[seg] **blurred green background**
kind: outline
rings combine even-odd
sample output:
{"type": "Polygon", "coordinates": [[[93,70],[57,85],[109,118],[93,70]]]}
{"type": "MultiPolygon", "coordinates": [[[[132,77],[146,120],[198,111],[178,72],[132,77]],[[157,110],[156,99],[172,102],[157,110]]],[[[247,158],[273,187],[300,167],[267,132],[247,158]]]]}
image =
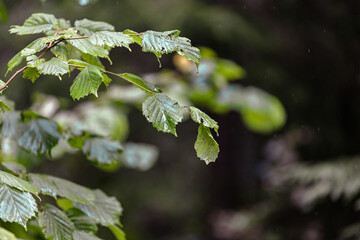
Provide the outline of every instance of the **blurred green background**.
{"type": "MultiPolygon", "coordinates": [[[[129,29],[141,32],[149,29],[159,31],[178,29],[197,46],[205,46],[214,50],[219,58],[241,66],[233,79],[225,71],[218,70],[215,85],[223,75],[231,79],[240,98],[233,97],[233,107],[225,111],[209,103],[213,95],[197,94],[193,101],[220,123],[220,136],[216,138],[220,145],[220,155],[216,163],[207,166],[196,158],[193,146],[196,135],[196,125],[186,122],[178,127],[179,138],[158,132],[148,123],[137,108],[128,108],[130,132],[127,141],[151,143],[159,148],[159,159],[149,171],[143,171],[121,168],[117,172],[108,173],[96,168],[81,155],[67,155],[59,160],[49,161],[34,166],[32,171],[51,173],[93,188],[100,188],[119,199],[125,209],[122,221],[129,240],[208,240],[297,239],[301,240],[360,239],[360,177],[360,147],[360,59],[360,1],[290,0],[286,1],[244,0],[231,1],[227,0],[63,0],[0,0],[0,72],[5,74],[7,61],[32,40],[32,36],[15,36],[8,33],[9,25],[20,25],[34,12],[44,12],[72,20],[85,18],[112,23],[118,31],[129,29]],[[281,110],[262,115],[246,114],[255,107],[235,104],[244,100],[240,89],[252,89],[272,94],[264,99],[267,112],[273,106],[270,101],[282,102],[288,119],[281,129],[270,124],[280,114],[280,126],[286,118],[281,110]]],[[[6,92],[7,97],[16,102],[16,109],[27,109],[34,101],[35,92],[57,96],[69,110],[79,103],[72,103],[68,91],[71,81],[65,78],[62,82],[50,77],[38,80],[34,84],[18,77],[6,92]]],[[[107,67],[114,72],[131,72],[144,75],[169,69],[182,73],[172,56],[163,56],[161,70],[155,57],[135,47],[131,53],[124,49],[115,49],[110,56],[115,64],[107,67]]],[[[105,230],[102,234],[105,240],[112,238],[105,230]]],[[[226,69],[233,69],[224,63],[226,69]]]]}

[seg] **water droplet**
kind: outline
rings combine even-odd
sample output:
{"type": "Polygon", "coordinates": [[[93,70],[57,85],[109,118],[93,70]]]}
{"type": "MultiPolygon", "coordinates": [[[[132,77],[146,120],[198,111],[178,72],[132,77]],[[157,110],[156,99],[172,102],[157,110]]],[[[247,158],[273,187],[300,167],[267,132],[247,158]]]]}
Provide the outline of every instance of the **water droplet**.
{"type": "Polygon", "coordinates": [[[307,50],[307,52],[310,54],[311,51],[309,47],[307,50]]]}

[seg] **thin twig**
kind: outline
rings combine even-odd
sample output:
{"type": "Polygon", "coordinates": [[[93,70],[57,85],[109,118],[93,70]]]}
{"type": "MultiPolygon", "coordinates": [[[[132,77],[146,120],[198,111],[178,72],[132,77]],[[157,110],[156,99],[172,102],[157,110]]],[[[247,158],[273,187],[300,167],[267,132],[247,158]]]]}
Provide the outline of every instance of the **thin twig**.
{"type": "Polygon", "coordinates": [[[11,82],[16,76],[25,70],[28,66],[27,65],[25,66],[19,70],[14,73],[4,85],[0,87],[0,91],[4,90],[11,82]]]}

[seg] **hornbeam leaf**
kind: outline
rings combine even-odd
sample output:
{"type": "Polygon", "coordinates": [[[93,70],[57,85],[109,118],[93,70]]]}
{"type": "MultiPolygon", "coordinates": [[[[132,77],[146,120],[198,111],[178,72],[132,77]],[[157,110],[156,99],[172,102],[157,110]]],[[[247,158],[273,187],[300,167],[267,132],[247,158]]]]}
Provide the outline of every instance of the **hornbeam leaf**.
{"type": "Polygon", "coordinates": [[[98,228],[94,219],[91,218],[85,214],[80,210],[76,208],[71,208],[65,211],[66,214],[73,223],[76,229],[81,231],[88,232],[96,233],[98,229],[98,228]]]}
{"type": "Polygon", "coordinates": [[[97,66],[98,67],[102,69],[106,69],[105,68],[104,66],[99,58],[89,54],[82,53],[81,56],[82,59],[87,63],[91,65],[97,66]]]}
{"type": "Polygon", "coordinates": [[[35,187],[39,189],[42,194],[49,195],[55,198],[58,196],[74,201],[84,203],[88,203],[92,202],[95,198],[93,192],[89,189],[77,184],[67,180],[53,176],[46,175],[42,174],[29,174],[30,181],[35,187]]]}
{"type": "Polygon", "coordinates": [[[34,154],[43,154],[49,150],[57,144],[61,136],[58,132],[58,126],[54,123],[48,120],[39,118],[37,119],[33,119],[26,123],[26,129],[18,140],[18,144],[25,149],[32,152],[34,154]]]}
{"type": "Polygon", "coordinates": [[[197,139],[195,143],[195,149],[197,153],[197,155],[200,159],[205,161],[207,165],[211,162],[215,162],[215,161],[218,156],[219,151],[219,147],[217,143],[214,139],[211,133],[210,129],[202,124],[201,123],[198,129],[198,134],[197,139]]]}
{"type": "Polygon", "coordinates": [[[8,71],[9,73],[10,71],[21,63],[25,57],[24,58],[21,54],[21,52],[17,53],[8,63],[8,69],[5,75],[7,75],[8,71]]]}
{"type": "Polygon", "coordinates": [[[155,54],[157,58],[161,58],[162,54],[170,53],[172,52],[176,52],[181,55],[185,56],[189,60],[195,62],[197,66],[200,61],[200,51],[198,48],[191,46],[191,41],[187,38],[183,37],[179,37],[180,31],[176,30],[171,31],[161,32],[151,31],[147,31],[143,34],[142,47],[143,52],[151,52],[155,54]]]}
{"type": "Polygon", "coordinates": [[[56,24],[57,23],[57,19],[53,16],[55,15],[40,13],[36,13],[32,15],[24,22],[23,26],[11,26],[10,31],[10,33],[15,33],[19,35],[21,35],[43,33],[52,29],[55,23],[56,24]]]}
{"type": "Polygon", "coordinates": [[[56,45],[57,46],[52,47],[50,51],[57,57],[62,60],[67,61],[69,58],[69,52],[64,42],[62,42],[56,45]]]}
{"type": "Polygon", "coordinates": [[[132,168],[141,169],[139,170],[145,171],[151,168],[155,163],[158,157],[158,150],[155,146],[147,144],[137,143],[133,143],[129,142],[131,143],[126,143],[124,146],[124,151],[121,157],[122,163],[126,166],[132,168]]]}
{"type": "Polygon", "coordinates": [[[136,43],[141,46],[142,44],[142,38],[139,33],[135,32],[135,31],[128,29],[127,29],[123,31],[123,34],[129,35],[133,40],[134,43],[136,43]]]}
{"type": "Polygon", "coordinates": [[[75,24],[76,29],[82,34],[89,36],[96,32],[101,31],[113,31],[116,29],[112,25],[105,22],[88,20],[88,19],[85,18],[85,19],[75,21],[74,26],[75,24]]]}
{"type": "Polygon", "coordinates": [[[40,74],[38,70],[37,69],[37,68],[32,67],[28,67],[23,73],[23,77],[30,80],[34,83],[37,78],[39,78],[40,74]]]}
{"type": "Polygon", "coordinates": [[[82,231],[76,231],[78,230],[74,231],[73,236],[73,240],[101,240],[101,239],[94,235],[90,233],[82,231]]]}
{"type": "Polygon", "coordinates": [[[108,226],[108,227],[114,235],[115,236],[117,240],[126,240],[126,236],[123,230],[116,226],[108,226]]]}
{"type": "Polygon", "coordinates": [[[197,108],[191,106],[190,109],[190,113],[192,120],[207,127],[212,128],[214,129],[218,136],[218,131],[219,127],[216,121],[209,117],[208,115],[197,108]]]}
{"type": "Polygon", "coordinates": [[[1,134],[3,137],[7,137],[12,138],[16,136],[19,130],[19,121],[21,117],[20,113],[18,112],[7,112],[3,114],[3,122],[1,134]]]}
{"type": "Polygon", "coordinates": [[[161,131],[168,133],[171,133],[177,136],[176,131],[176,127],[177,123],[181,122],[183,118],[183,111],[179,104],[175,101],[171,99],[165,94],[157,93],[152,96],[148,97],[143,104],[142,109],[143,109],[143,113],[147,120],[152,123],[154,127],[161,131]]]}
{"type": "MultiPolygon", "coordinates": [[[[93,55],[94,56],[102,57],[103,58],[108,57],[109,53],[109,51],[99,46],[93,45],[89,40],[89,39],[84,38],[86,39],[79,39],[71,40],[67,40],[70,44],[81,51],[81,52],[93,55]]],[[[74,37],[80,37],[78,35],[74,37]]]]}
{"type": "Polygon", "coordinates": [[[115,141],[113,141],[103,138],[89,138],[84,141],[84,144],[82,148],[82,151],[87,155],[88,159],[96,163],[101,164],[109,165],[114,163],[118,161],[119,157],[119,155],[120,151],[121,153],[122,147],[119,142],[115,141]]]}
{"type": "Polygon", "coordinates": [[[129,48],[129,44],[134,43],[133,39],[129,36],[120,32],[119,32],[100,31],[93,34],[89,39],[92,44],[97,45],[102,47],[106,46],[111,47],[124,47],[128,48],[131,52],[131,49],[129,48]]]}
{"type": "Polygon", "coordinates": [[[16,162],[8,161],[3,161],[1,164],[7,169],[14,173],[19,174],[21,174],[26,173],[26,169],[25,166],[22,165],[16,162]]]}
{"type": "Polygon", "coordinates": [[[26,224],[28,220],[35,216],[36,212],[38,211],[35,199],[33,197],[30,193],[21,191],[6,185],[0,185],[0,217],[3,221],[7,222],[15,222],[21,224],[26,230],[26,224]]]}
{"type": "Polygon", "coordinates": [[[0,171],[0,182],[1,184],[5,184],[9,186],[17,189],[23,191],[32,193],[36,195],[38,194],[38,190],[32,185],[28,182],[24,180],[9,173],[2,171],[0,171]]]}
{"type": "Polygon", "coordinates": [[[61,75],[68,73],[70,70],[69,71],[69,66],[67,62],[58,58],[55,57],[50,60],[43,63],[37,66],[37,69],[41,72],[39,73],[50,75],[54,75],[60,78],[61,80],[61,75]]]}
{"type": "Polygon", "coordinates": [[[151,83],[147,81],[136,75],[129,73],[122,73],[124,74],[119,74],[119,76],[132,83],[134,86],[139,88],[144,91],[149,91],[154,93],[158,93],[162,91],[157,88],[151,83]]]}
{"type": "Polygon", "coordinates": [[[71,87],[70,88],[70,94],[74,100],[82,98],[90,94],[91,93],[97,97],[97,91],[102,81],[102,75],[101,71],[97,67],[90,65],[89,65],[82,70],[75,79],[75,80],[71,87]]]}
{"type": "Polygon", "coordinates": [[[109,197],[104,193],[100,190],[96,189],[98,190],[94,190],[95,197],[95,201],[91,204],[85,204],[74,202],[74,207],[79,209],[92,218],[98,223],[104,226],[114,225],[119,224],[119,217],[122,213],[122,208],[120,204],[115,197],[109,197]]]}
{"type": "Polygon", "coordinates": [[[9,232],[9,231],[5,229],[0,227],[0,239],[5,240],[17,240],[16,236],[11,232],[9,232]]]}
{"type": "Polygon", "coordinates": [[[38,218],[39,220],[39,224],[46,238],[53,240],[72,240],[73,238],[72,234],[75,229],[74,225],[64,212],[54,206],[50,205],[51,204],[46,204],[43,209],[39,214],[38,218]]]}
{"type": "Polygon", "coordinates": [[[10,107],[5,104],[3,100],[2,102],[0,99],[0,108],[3,114],[4,113],[7,111],[10,111],[11,110],[10,107]]]}

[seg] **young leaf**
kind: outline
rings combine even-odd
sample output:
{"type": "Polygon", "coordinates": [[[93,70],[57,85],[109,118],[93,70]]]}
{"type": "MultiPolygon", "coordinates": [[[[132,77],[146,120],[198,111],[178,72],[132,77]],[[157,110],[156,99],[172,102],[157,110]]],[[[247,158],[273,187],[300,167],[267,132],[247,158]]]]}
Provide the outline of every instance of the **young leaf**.
{"type": "Polygon", "coordinates": [[[114,235],[115,236],[117,240],[126,240],[126,236],[123,230],[116,226],[108,226],[108,227],[114,235]]]}
{"type": "Polygon", "coordinates": [[[126,143],[124,146],[124,150],[121,156],[122,163],[126,166],[131,168],[135,168],[140,170],[145,171],[151,168],[155,163],[158,157],[158,150],[155,146],[147,144],[133,143],[126,143]]]}
{"type": "Polygon", "coordinates": [[[129,48],[129,44],[133,43],[133,39],[129,36],[120,32],[119,32],[100,31],[93,34],[89,39],[92,44],[97,45],[103,47],[105,46],[110,47],[124,47],[128,48],[131,52],[131,49],[129,48]]]}
{"type": "Polygon", "coordinates": [[[3,122],[1,134],[4,137],[12,138],[16,136],[19,130],[19,121],[21,117],[20,113],[18,112],[7,112],[3,114],[3,122]]]}
{"type": "Polygon", "coordinates": [[[102,75],[102,81],[105,85],[106,87],[109,86],[110,82],[111,84],[112,79],[109,77],[107,76],[109,75],[103,74],[102,75]]]}
{"type": "Polygon", "coordinates": [[[219,127],[216,121],[211,118],[205,113],[198,109],[198,108],[190,106],[190,114],[193,121],[203,125],[210,128],[214,129],[218,136],[218,131],[219,127]]]}
{"type": "Polygon", "coordinates": [[[46,204],[43,209],[39,214],[38,218],[39,220],[39,224],[46,238],[54,240],[73,240],[72,234],[75,229],[74,225],[64,212],[63,212],[54,206],[50,205],[51,204],[46,204]]]}
{"type": "Polygon", "coordinates": [[[0,100],[0,108],[3,114],[4,113],[7,111],[10,111],[11,110],[9,106],[7,106],[4,102],[0,100]]]}
{"type": "Polygon", "coordinates": [[[210,129],[202,124],[201,123],[198,129],[198,134],[197,139],[194,146],[197,153],[197,155],[200,159],[205,161],[207,165],[211,162],[215,162],[215,161],[218,156],[219,151],[219,147],[217,143],[214,139],[211,133],[210,129]]]}
{"type": "Polygon", "coordinates": [[[46,61],[45,60],[44,58],[39,59],[36,55],[31,55],[26,57],[27,65],[30,68],[35,68],[46,61]]]}
{"type": "Polygon", "coordinates": [[[24,180],[9,173],[2,171],[0,171],[0,182],[1,184],[5,184],[9,186],[17,189],[23,191],[32,193],[36,195],[38,194],[38,190],[32,185],[28,182],[24,180]]]}
{"type": "Polygon", "coordinates": [[[86,18],[82,20],[76,20],[74,24],[77,30],[79,30],[80,33],[84,35],[89,36],[96,32],[101,31],[113,31],[115,30],[114,26],[111,25],[105,22],[88,20],[86,18]]]}
{"type": "Polygon", "coordinates": [[[95,233],[97,232],[98,228],[94,219],[91,218],[85,214],[80,210],[76,208],[72,208],[70,209],[65,211],[66,214],[73,223],[75,227],[75,229],[86,232],[90,232],[95,233]]]}
{"type": "Polygon", "coordinates": [[[84,144],[82,148],[82,151],[87,155],[88,159],[98,164],[103,164],[108,165],[118,161],[119,157],[119,153],[121,152],[122,148],[122,147],[119,142],[115,141],[113,141],[103,138],[89,138],[84,141],[84,144]]]}
{"type": "Polygon", "coordinates": [[[157,88],[151,83],[147,81],[136,75],[129,73],[124,73],[117,75],[131,83],[136,87],[137,87],[142,90],[147,92],[158,93],[162,91],[157,88]]]}
{"type": "Polygon", "coordinates": [[[147,31],[143,34],[142,47],[143,52],[151,52],[155,54],[157,58],[161,58],[162,54],[170,53],[172,52],[176,52],[181,55],[185,56],[189,60],[195,62],[197,66],[200,61],[200,49],[191,46],[191,41],[188,39],[183,37],[179,37],[180,31],[176,30],[171,31],[161,32],[151,31],[147,31]]]}
{"type": "Polygon", "coordinates": [[[73,240],[102,240],[96,236],[92,234],[87,232],[81,231],[76,230],[76,231],[73,232],[73,240]]]}
{"type": "Polygon", "coordinates": [[[92,191],[82,186],[64,179],[52,176],[40,174],[29,174],[29,177],[32,184],[39,189],[42,194],[49,195],[53,197],[60,196],[69,200],[84,203],[89,203],[93,201],[95,197],[92,191]]]}
{"type": "Polygon", "coordinates": [[[5,75],[7,75],[10,71],[21,63],[25,57],[24,58],[21,54],[21,52],[17,53],[8,63],[8,69],[5,75]]]}
{"type": "Polygon", "coordinates": [[[33,197],[30,193],[21,191],[10,187],[6,185],[0,185],[0,217],[3,221],[7,222],[15,222],[21,224],[26,230],[26,224],[28,220],[35,216],[36,212],[38,211],[35,199],[33,197]]]}
{"type": "Polygon", "coordinates": [[[11,26],[10,31],[10,33],[15,33],[19,35],[21,35],[43,33],[52,29],[54,24],[56,24],[57,20],[54,16],[55,15],[40,13],[36,13],[32,15],[24,22],[23,26],[11,26]]]}
{"type": "Polygon", "coordinates": [[[25,70],[24,70],[23,74],[23,78],[29,79],[30,80],[34,83],[37,78],[39,78],[40,74],[38,70],[36,69],[38,68],[33,67],[29,67],[25,70]]]}
{"type": "Polygon", "coordinates": [[[44,119],[33,119],[26,123],[26,129],[22,135],[18,140],[18,144],[25,149],[32,152],[34,154],[43,154],[49,150],[57,144],[61,136],[58,132],[58,126],[54,123],[48,120],[44,119]]]}
{"type": "Polygon", "coordinates": [[[0,227],[0,239],[5,240],[17,240],[16,236],[11,232],[9,232],[9,231],[5,229],[0,227]]]}
{"type": "Polygon", "coordinates": [[[89,65],[80,72],[77,77],[76,77],[74,82],[70,88],[70,94],[74,100],[82,98],[90,94],[91,93],[95,95],[97,98],[97,91],[102,81],[102,75],[101,71],[97,67],[90,65],[89,65]]]}
{"type": "Polygon", "coordinates": [[[146,117],[149,122],[153,123],[153,126],[159,130],[167,133],[171,133],[177,136],[176,131],[176,127],[177,123],[181,122],[183,118],[183,111],[179,104],[164,94],[158,93],[152,96],[148,97],[143,104],[142,108],[144,116],[146,117]]]}
{"type": "Polygon", "coordinates": [[[82,53],[81,56],[81,57],[87,64],[86,66],[90,64],[91,65],[97,66],[98,67],[102,69],[106,69],[105,68],[100,59],[99,58],[89,54],[82,53]]]}
{"type": "Polygon", "coordinates": [[[136,43],[141,46],[142,44],[142,37],[136,32],[132,30],[128,29],[127,29],[123,31],[123,34],[129,35],[133,40],[134,43],[136,43]]]}
{"type": "Polygon", "coordinates": [[[62,60],[67,61],[69,58],[69,53],[67,48],[64,42],[62,42],[56,45],[57,46],[52,47],[50,51],[57,57],[62,60]]]}
{"type": "Polygon", "coordinates": [[[40,73],[48,75],[53,75],[57,76],[61,81],[61,75],[68,73],[70,70],[67,62],[58,58],[55,57],[50,60],[43,63],[36,67],[40,71],[40,73]]]}
{"type": "MultiPolygon", "coordinates": [[[[81,51],[81,52],[93,55],[94,56],[101,57],[103,58],[108,57],[109,53],[109,51],[99,46],[94,45],[88,40],[90,39],[77,39],[73,40],[67,40],[70,44],[81,51]]],[[[81,37],[77,35],[76,37],[81,37]]]]}
{"type": "Polygon", "coordinates": [[[75,202],[73,203],[75,207],[81,210],[90,217],[94,219],[98,223],[104,226],[114,225],[119,224],[119,217],[122,212],[122,208],[120,204],[115,197],[109,197],[100,190],[96,189],[98,190],[94,190],[95,197],[95,201],[91,204],[84,204],[75,202]]]}

